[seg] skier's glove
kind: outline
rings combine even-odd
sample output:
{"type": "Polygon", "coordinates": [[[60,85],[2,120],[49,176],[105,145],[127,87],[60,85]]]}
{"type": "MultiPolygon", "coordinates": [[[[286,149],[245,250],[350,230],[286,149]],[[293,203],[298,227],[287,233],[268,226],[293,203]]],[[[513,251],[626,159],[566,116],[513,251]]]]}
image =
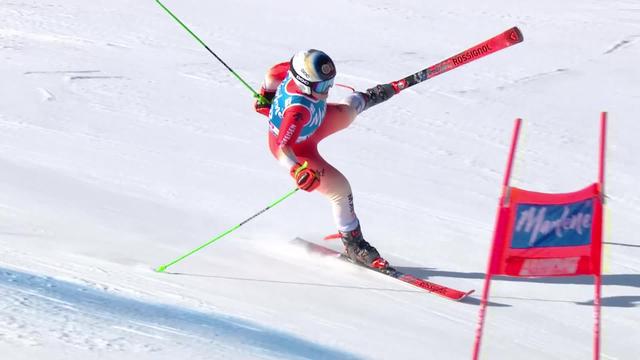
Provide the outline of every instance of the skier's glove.
{"type": "Polygon", "coordinates": [[[382,84],[376,86],[372,88],[367,89],[365,93],[362,93],[366,101],[365,110],[373,106],[383,102],[387,100],[397,93],[394,88],[391,84],[382,84]]]}
{"type": "Polygon", "coordinates": [[[320,184],[320,179],[318,173],[314,170],[309,168],[306,160],[303,165],[298,163],[291,168],[290,173],[296,182],[297,186],[301,189],[310,192],[316,189],[320,184]]]}
{"type": "Polygon", "coordinates": [[[255,111],[266,116],[269,116],[270,109],[271,107],[271,103],[275,95],[275,91],[268,91],[262,87],[259,96],[254,96],[256,99],[254,103],[254,107],[255,111]]]}

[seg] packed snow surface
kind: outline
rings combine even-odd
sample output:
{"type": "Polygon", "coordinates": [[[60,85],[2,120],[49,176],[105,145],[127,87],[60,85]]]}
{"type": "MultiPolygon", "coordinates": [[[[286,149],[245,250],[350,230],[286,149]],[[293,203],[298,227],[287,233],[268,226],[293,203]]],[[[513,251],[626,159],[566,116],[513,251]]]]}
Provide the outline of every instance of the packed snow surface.
{"type": "MultiPolygon", "coordinates": [[[[609,111],[606,181],[607,217],[602,313],[602,360],[632,360],[640,355],[640,193],[640,117],[640,3],[636,1],[473,1],[435,2],[392,0],[299,2],[165,0],[168,7],[254,88],[258,88],[266,70],[301,49],[318,48],[332,55],[338,70],[337,82],[361,89],[403,78],[516,25],[524,32],[524,42],[429,80],[361,114],[350,128],[324,141],[319,150],[349,178],[365,236],[393,264],[405,272],[476,293],[463,303],[448,301],[378,274],[332,259],[313,256],[289,242],[297,236],[317,242],[335,230],[328,204],[319,194],[299,192],[212,245],[161,273],[152,271],[256,213],[295,187],[286,170],[273,160],[266,146],[267,121],[253,111],[251,93],[153,1],[0,0],[0,359],[467,359],[471,356],[481,292],[502,179],[515,117],[524,121],[512,182],[517,187],[544,192],[573,192],[597,180],[599,112],[609,111]]],[[[482,359],[591,359],[594,281],[589,277],[530,280],[499,277],[493,284],[482,351],[482,359]]],[[[337,102],[350,91],[336,86],[329,99],[337,102]]]]}

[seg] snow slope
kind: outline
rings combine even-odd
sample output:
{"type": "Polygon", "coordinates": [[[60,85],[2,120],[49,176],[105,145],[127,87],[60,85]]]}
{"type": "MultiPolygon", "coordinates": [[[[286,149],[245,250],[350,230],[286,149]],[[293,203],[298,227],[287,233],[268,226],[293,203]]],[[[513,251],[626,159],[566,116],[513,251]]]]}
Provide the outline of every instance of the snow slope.
{"type": "MultiPolygon", "coordinates": [[[[155,359],[192,358],[463,359],[470,358],[480,295],[461,303],[450,302],[347,264],[311,256],[288,242],[298,235],[314,241],[334,231],[328,204],[317,194],[299,193],[200,253],[171,268],[171,274],[157,274],[152,269],[201,244],[259,210],[294,187],[288,175],[267,153],[265,119],[253,112],[250,93],[152,1],[0,0],[0,353],[3,359],[155,359]]],[[[467,1],[436,3],[404,0],[326,1],[321,3],[237,1],[229,4],[186,0],[165,3],[251,85],[258,86],[266,69],[300,49],[318,47],[335,57],[339,82],[361,89],[407,76],[517,24],[526,40],[521,44],[423,83],[362,114],[352,127],[322,143],[321,152],[349,177],[365,235],[389,260],[404,271],[464,289],[481,289],[499,192],[514,118],[525,119],[513,185],[539,191],[562,192],[575,190],[595,181],[599,111],[610,111],[607,175],[608,221],[603,300],[603,359],[636,359],[640,351],[640,240],[634,230],[640,226],[638,111],[640,99],[640,4],[636,1],[467,1]]],[[[528,280],[504,279],[494,282],[483,346],[484,359],[583,359],[591,357],[592,289],[590,277],[528,280]]],[[[331,99],[339,100],[347,91],[336,87],[331,99]]]]}

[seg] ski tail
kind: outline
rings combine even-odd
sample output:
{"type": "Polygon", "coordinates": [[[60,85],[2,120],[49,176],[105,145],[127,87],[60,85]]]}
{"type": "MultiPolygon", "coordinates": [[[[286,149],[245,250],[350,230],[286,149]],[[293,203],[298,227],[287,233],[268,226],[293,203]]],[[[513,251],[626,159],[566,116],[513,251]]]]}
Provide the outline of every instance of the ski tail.
{"type": "Polygon", "coordinates": [[[396,93],[424,81],[491,54],[521,42],[524,40],[522,33],[516,26],[504,32],[474,46],[432,66],[397,81],[391,83],[396,93]]]}

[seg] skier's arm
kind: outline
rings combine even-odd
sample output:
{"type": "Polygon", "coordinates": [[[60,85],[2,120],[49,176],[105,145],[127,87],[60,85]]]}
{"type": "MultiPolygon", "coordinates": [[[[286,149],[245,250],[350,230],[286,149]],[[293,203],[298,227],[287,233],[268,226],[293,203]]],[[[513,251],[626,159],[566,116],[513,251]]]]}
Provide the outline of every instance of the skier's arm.
{"type": "Polygon", "coordinates": [[[282,122],[279,129],[278,137],[276,142],[279,146],[278,157],[279,162],[288,168],[290,168],[300,163],[297,158],[290,145],[295,144],[303,127],[309,120],[311,116],[310,112],[305,106],[295,105],[286,109],[283,115],[282,122]]]}
{"type": "Polygon", "coordinates": [[[255,101],[254,105],[255,111],[268,117],[270,111],[271,103],[275,95],[277,88],[284,79],[289,69],[289,62],[284,62],[275,65],[269,69],[262,84],[260,91],[261,96],[269,102],[261,102],[259,98],[255,101]]]}
{"type": "Polygon", "coordinates": [[[306,161],[302,165],[293,151],[291,144],[295,144],[303,127],[309,120],[311,116],[310,110],[303,106],[295,105],[285,110],[277,139],[277,143],[279,147],[277,155],[279,162],[290,169],[290,173],[299,188],[306,191],[312,191],[318,187],[320,183],[320,179],[318,173],[315,169],[309,168],[306,161]]]}
{"type": "Polygon", "coordinates": [[[311,118],[311,111],[307,108],[301,105],[293,105],[285,110],[283,115],[277,140],[278,148],[278,158],[279,162],[289,168],[289,172],[299,188],[305,191],[314,191],[320,184],[320,176],[316,170],[309,167],[306,161],[302,164],[296,155],[291,145],[295,144],[304,126],[311,118]]]}

